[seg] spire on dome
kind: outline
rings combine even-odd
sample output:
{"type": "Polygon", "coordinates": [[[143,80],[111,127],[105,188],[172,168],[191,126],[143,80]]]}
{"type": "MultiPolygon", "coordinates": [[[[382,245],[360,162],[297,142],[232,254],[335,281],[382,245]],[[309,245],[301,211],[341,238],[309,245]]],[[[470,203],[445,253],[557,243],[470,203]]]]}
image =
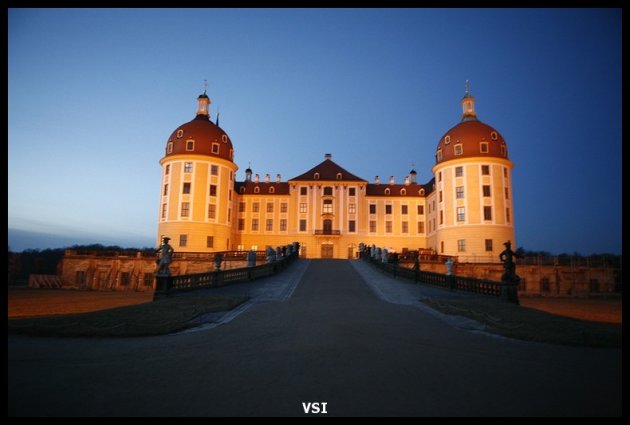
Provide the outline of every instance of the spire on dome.
{"type": "Polygon", "coordinates": [[[462,104],[463,112],[462,116],[461,121],[473,121],[471,120],[478,121],[476,114],[474,106],[474,98],[470,92],[470,81],[466,79],[465,92],[464,96],[461,102],[462,104]]]}
{"type": "Polygon", "coordinates": [[[199,96],[197,100],[198,100],[198,109],[196,113],[198,117],[209,119],[210,117],[209,110],[209,106],[211,102],[207,94],[207,80],[204,80],[204,93],[199,96]]]}

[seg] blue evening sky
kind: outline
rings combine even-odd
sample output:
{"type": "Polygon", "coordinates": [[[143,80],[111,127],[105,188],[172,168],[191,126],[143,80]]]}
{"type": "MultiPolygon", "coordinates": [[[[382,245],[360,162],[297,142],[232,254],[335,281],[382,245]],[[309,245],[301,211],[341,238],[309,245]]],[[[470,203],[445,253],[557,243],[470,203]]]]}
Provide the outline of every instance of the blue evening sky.
{"type": "Polygon", "coordinates": [[[220,110],[220,125],[232,138],[240,181],[250,161],[254,173],[293,178],[322,161],[325,153],[332,153],[334,162],[370,182],[377,176],[402,182],[414,163],[421,183],[431,180],[435,149],[441,136],[460,120],[465,81],[469,78],[479,119],[497,129],[506,139],[513,169],[514,215],[517,247],[561,253],[621,253],[621,56],[621,9],[19,9],[8,10],[8,211],[9,245],[12,250],[68,246],[77,243],[98,243],[140,247],[154,245],[156,239],[161,173],[159,163],[168,137],[177,126],[194,118],[198,97],[207,78],[212,120],[220,110]]]}

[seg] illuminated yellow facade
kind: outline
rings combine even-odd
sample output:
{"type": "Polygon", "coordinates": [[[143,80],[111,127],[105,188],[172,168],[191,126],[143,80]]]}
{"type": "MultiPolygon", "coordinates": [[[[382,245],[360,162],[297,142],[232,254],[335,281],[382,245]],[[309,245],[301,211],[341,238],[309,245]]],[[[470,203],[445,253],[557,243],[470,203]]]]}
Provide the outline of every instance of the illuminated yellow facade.
{"type": "Polygon", "coordinates": [[[422,185],[416,181],[416,173],[413,169],[401,184],[392,179],[380,182],[377,176],[372,183],[352,174],[332,160],[332,155],[326,154],[323,162],[297,177],[282,182],[280,175],[261,178],[247,168],[245,181],[235,182],[237,167],[233,160],[234,150],[228,135],[209,117],[210,100],[205,93],[198,98],[199,106],[195,119],[177,128],[170,136],[162,160],[162,182],[157,242],[168,235],[176,252],[210,252],[238,250],[259,250],[299,242],[302,256],[309,258],[356,258],[360,243],[385,247],[396,252],[425,249],[439,254],[457,256],[460,262],[497,262],[504,242],[510,240],[515,247],[513,219],[511,173],[513,165],[508,158],[505,141],[495,129],[477,120],[473,99],[468,90],[462,100],[463,111],[462,120],[441,138],[436,151],[436,164],[432,170],[434,178],[422,185]]]}

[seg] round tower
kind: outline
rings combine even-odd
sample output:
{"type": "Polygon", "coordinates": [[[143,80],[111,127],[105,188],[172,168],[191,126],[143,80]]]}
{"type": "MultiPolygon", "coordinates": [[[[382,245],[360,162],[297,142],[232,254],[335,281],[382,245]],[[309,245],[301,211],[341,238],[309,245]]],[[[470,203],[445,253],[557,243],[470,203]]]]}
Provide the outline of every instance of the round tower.
{"type": "Polygon", "coordinates": [[[498,255],[504,249],[503,244],[508,240],[515,246],[513,219],[512,173],[513,163],[509,160],[506,142],[497,130],[479,120],[475,111],[475,98],[471,95],[467,80],[465,94],[461,102],[463,111],[460,123],[448,130],[439,141],[436,152],[436,164],[432,170],[435,177],[435,188],[432,211],[435,221],[430,243],[439,254],[457,256],[460,262],[498,262],[498,255]]]}
{"type": "Polygon", "coordinates": [[[176,128],[167,140],[164,157],[159,161],[162,168],[162,177],[157,239],[158,245],[163,236],[169,236],[175,252],[205,252],[231,250],[231,232],[234,213],[233,209],[234,197],[233,191],[235,174],[238,168],[233,161],[235,153],[230,138],[219,126],[210,120],[210,106],[211,102],[205,91],[198,98],[198,108],[194,119],[176,128]]]}

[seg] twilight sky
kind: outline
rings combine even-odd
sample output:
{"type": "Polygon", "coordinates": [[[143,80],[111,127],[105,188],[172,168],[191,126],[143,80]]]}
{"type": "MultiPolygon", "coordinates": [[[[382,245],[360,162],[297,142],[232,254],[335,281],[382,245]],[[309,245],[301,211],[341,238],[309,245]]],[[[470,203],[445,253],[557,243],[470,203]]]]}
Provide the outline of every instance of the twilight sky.
{"type": "Polygon", "coordinates": [[[238,181],[250,162],[254,173],[293,178],[322,161],[325,152],[350,172],[372,182],[375,175],[401,183],[415,163],[419,182],[430,181],[436,146],[442,135],[460,120],[465,81],[469,78],[479,120],[496,128],[507,141],[510,159],[514,162],[513,187],[516,246],[555,253],[621,253],[621,72],[621,9],[55,9],[10,9],[8,15],[8,211],[9,245],[12,250],[62,247],[80,243],[100,243],[139,247],[155,245],[160,191],[160,159],[172,130],[195,117],[197,96],[203,92],[203,81],[207,78],[212,120],[220,110],[220,124],[234,142],[238,181]]]}

